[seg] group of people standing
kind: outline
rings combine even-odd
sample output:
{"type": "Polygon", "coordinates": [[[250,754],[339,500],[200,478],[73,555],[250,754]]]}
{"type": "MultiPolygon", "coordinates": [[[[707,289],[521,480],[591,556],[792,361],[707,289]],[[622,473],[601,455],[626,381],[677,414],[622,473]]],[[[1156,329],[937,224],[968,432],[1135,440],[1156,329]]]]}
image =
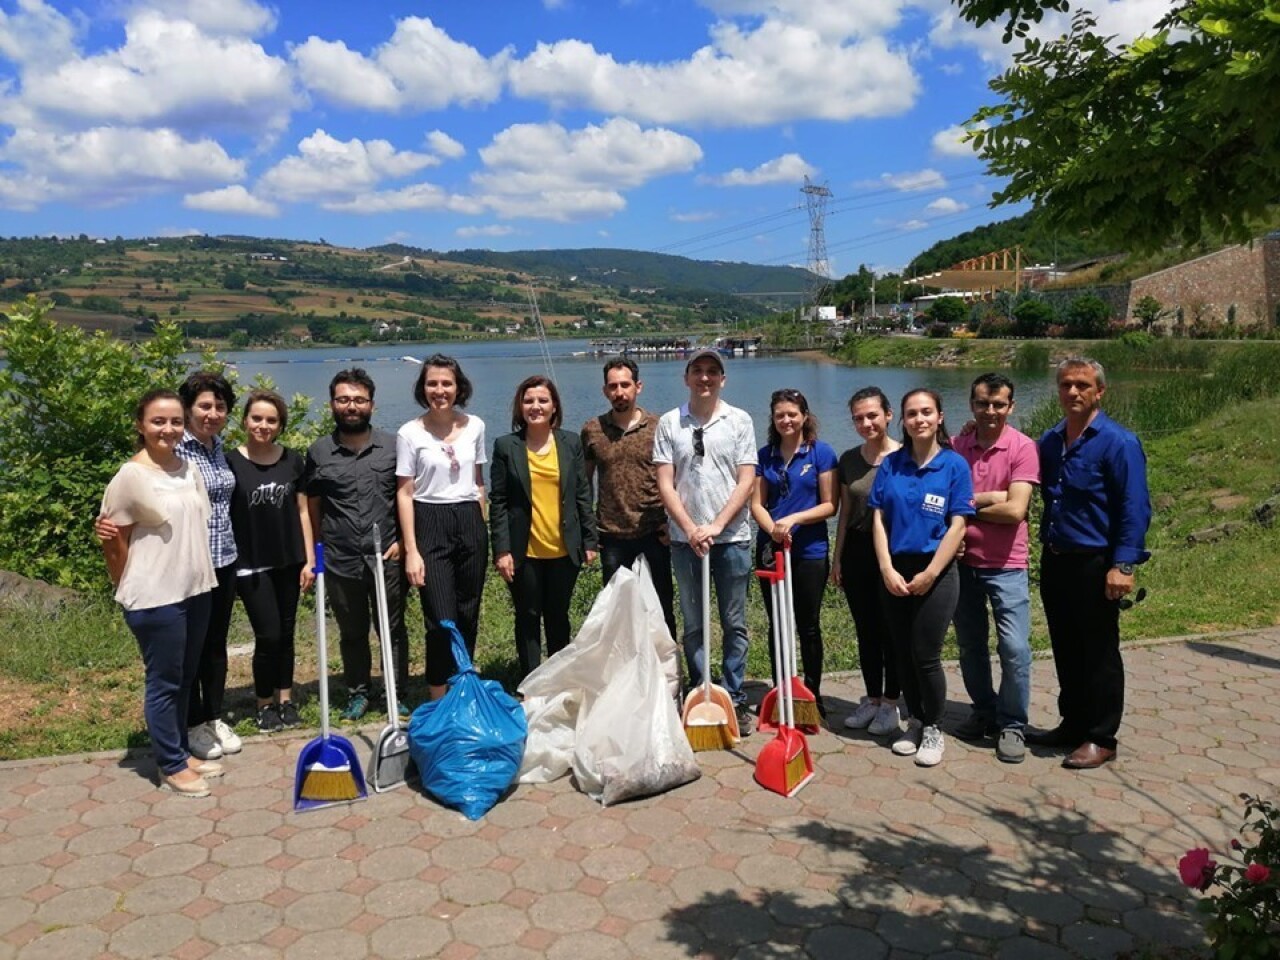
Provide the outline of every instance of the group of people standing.
{"type": "Polygon", "coordinates": [[[381,665],[406,683],[409,646],[403,618],[407,586],[418,587],[424,618],[428,696],[442,697],[454,668],[449,620],[474,654],[489,556],[510,591],[520,676],[560,649],[570,642],[569,606],[580,568],[600,557],[604,582],[642,555],[647,561],[669,629],[682,639],[690,685],[702,683],[702,559],[708,555],[722,635],[722,678],[745,732],[753,723],[745,692],[748,583],[778,548],[792,550],[796,624],[805,681],[823,717],[821,606],[827,582],[841,586],[853,617],[866,693],[844,724],[890,740],[893,752],[930,767],[943,759],[943,636],[954,621],[972,714],[954,732],[965,739],[995,739],[999,759],[1019,763],[1028,743],[1072,748],[1065,765],[1085,769],[1113,759],[1124,692],[1117,614],[1142,561],[1150,510],[1141,445],[1099,409],[1106,376],[1097,362],[1076,357],[1059,364],[1056,381],[1065,418],[1037,443],[1010,426],[1015,386],[1001,374],[985,374],[971,385],[971,420],[953,441],[947,434],[941,397],[929,388],[902,397],[903,443],[891,438],[892,403],[878,387],[857,390],[848,405],[861,444],[839,456],[822,439],[803,392],[787,388],[772,393],[767,443],[757,448],[751,416],[724,400],[725,359],[709,349],[690,357],[684,372],[688,401],[658,417],[639,405],[643,386],[636,363],[625,356],[605,362],[603,392],[610,408],[574,432],[562,429],[564,413],[555,382],[528,376],[514,391],[510,431],[487,452],[484,422],[464,410],[474,388],[455,358],[437,354],[422,363],[413,393],[424,412],[391,435],[372,426],[375,384],[360,368],[338,372],[329,387],[334,429],[302,455],[277,445],[288,411],[278,395],[254,390],[244,407],[246,445],[224,454],[218,435],[235,400],[225,379],[195,373],[177,394],[153,390],[137,406],[138,453],[111,481],[98,525],[117,594],[147,664],[146,718],[165,787],[187,794],[207,793],[206,778],[222,773],[216,756],[236,749],[221,718],[227,627],[234,595],[240,594],[255,632],[254,676],[260,730],[297,724],[292,698],[293,634],[299,593],[309,586],[311,545],[322,540],[349,698],[342,715],[357,721],[371,706],[374,525],[381,529],[394,663],[381,665]],[[1035,485],[1044,486],[1041,591],[1059,675],[1061,724],[1051,731],[1029,731],[1030,623],[1027,513],[1035,485]],[[1001,680],[995,690],[988,650],[988,606],[995,621],[1001,680]],[[826,521],[837,517],[833,564],[826,521]],[[677,586],[683,631],[676,628],[677,586]]]}

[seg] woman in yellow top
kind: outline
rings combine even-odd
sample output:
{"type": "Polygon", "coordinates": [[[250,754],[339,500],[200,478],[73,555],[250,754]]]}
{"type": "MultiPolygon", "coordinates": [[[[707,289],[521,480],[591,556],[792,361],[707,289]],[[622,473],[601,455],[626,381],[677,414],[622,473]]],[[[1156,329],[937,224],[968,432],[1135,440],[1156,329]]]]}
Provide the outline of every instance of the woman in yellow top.
{"type": "Polygon", "coordinates": [[[515,610],[515,633],[521,680],[540,663],[542,630],[545,625],[548,655],[553,655],[570,641],[569,606],[581,564],[594,562],[597,552],[597,532],[579,435],[561,430],[562,412],[557,386],[545,376],[530,376],[516,388],[512,412],[512,433],[496,440],[490,466],[490,530],[496,568],[509,586],[515,610]]]}

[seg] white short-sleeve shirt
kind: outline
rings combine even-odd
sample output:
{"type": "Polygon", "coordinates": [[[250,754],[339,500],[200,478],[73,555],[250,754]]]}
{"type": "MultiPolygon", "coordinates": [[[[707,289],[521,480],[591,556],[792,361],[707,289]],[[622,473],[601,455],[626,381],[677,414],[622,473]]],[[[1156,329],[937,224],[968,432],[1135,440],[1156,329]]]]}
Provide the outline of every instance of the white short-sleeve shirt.
{"type": "Polygon", "coordinates": [[[398,477],[408,477],[414,480],[414,500],[426,503],[455,503],[481,500],[480,490],[475,481],[477,466],[487,463],[485,448],[485,425],[476,415],[468,415],[458,437],[450,443],[443,442],[429,432],[418,417],[406,423],[398,430],[396,447],[397,457],[396,473],[398,477]]]}
{"type": "MultiPolygon", "coordinates": [[[[712,417],[703,424],[689,412],[688,403],[661,416],[655,436],[653,456],[654,463],[667,463],[673,465],[675,489],[690,518],[698,525],[712,522],[724,507],[738,484],[738,467],[749,464],[753,470],[757,462],[757,450],[752,419],[744,410],[720,401],[712,417]],[[704,455],[696,456],[694,431],[702,427],[704,455]]],[[[750,541],[749,509],[745,506],[728,524],[716,539],[717,543],[750,541]]],[[[688,538],[673,520],[668,526],[672,541],[684,543],[688,538]]]]}
{"type": "Polygon", "coordinates": [[[132,525],[127,561],[114,598],[127,610],[143,610],[176,603],[213,589],[216,584],[207,529],[210,505],[199,470],[190,462],[180,461],[181,469],[172,473],[130,460],[120,468],[106,488],[100,512],[119,526],[132,525]]]}

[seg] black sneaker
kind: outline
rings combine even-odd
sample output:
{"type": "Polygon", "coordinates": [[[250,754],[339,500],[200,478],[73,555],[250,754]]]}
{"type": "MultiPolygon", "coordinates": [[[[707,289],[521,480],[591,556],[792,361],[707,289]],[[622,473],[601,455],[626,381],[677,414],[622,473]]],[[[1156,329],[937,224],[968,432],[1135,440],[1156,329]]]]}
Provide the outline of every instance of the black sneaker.
{"type": "Polygon", "coordinates": [[[292,700],[283,702],[279,705],[278,710],[283,727],[288,728],[292,728],[301,725],[298,709],[292,700]]]}
{"type": "Polygon", "coordinates": [[[975,713],[971,713],[968,717],[954,728],[954,736],[961,740],[968,741],[979,741],[996,737],[999,731],[995,721],[975,713]]]}
{"type": "Polygon", "coordinates": [[[736,706],[735,712],[738,723],[740,736],[743,738],[750,736],[755,718],[749,706],[744,703],[736,706]]]}
{"type": "Polygon", "coordinates": [[[279,708],[274,704],[267,704],[258,708],[256,719],[257,728],[260,732],[272,733],[282,730],[284,726],[279,708]]]}

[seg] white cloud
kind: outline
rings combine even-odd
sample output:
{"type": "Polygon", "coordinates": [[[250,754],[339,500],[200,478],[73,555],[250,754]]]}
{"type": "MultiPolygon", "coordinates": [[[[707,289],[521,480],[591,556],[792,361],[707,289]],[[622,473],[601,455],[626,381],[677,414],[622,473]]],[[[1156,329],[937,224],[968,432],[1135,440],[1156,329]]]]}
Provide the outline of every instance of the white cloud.
{"type": "Polygon", "coordinates": [[[505,225],[487,225],[485,226],[467,226],[456,229],[455,234],[461,238],[486,237],[500,237],[509,235],[515,232],[513,227],[505,225]]]}
{"type": "Polygon", "coordinates": [[[898,224],[898,228],[905,232],[917,231],[929,227],[928,221],[917,219],[912,219],[898,224]]]}
{"type": "Polygon", "coordinates": [[[688,211],[686,212],[672,212],[669,216],[672,221],[679,223],[698,223],[718,219],[719,214],[713,211],[688,211]]]}
{"type": "Polygon", "coordinates": [[[324,97],[345,106],[384,110],[439,110],[452,104],[475,105],[494,102],[501,93],[503,76],[511,53],[505,49],[489,59],[468,44],[456,41],[426,18],[410,16],[398,22],[392,37],[369,56],[350,50],[342,41],[327,41],[313,35],[291,52],[305,86],[324,97]]]}
{"type": "Polygon", "coordinates": [[[466,147],[443,131],[433,130],[426,135],[425,141],[429,149],[438,156],[447,159],[456,159],[466,155],[466,147]]]}
{"type": "Polygon", "coordinates": [[[620,191],[642,185],[655,178],[689,170],[702,159],[702,149],[691,138],[667,129],[644,129],[629,119],[613,118],[603,123],[571,131],[556,123],[516,124],[497,134],[491,143],[479,151],[485,170],[472,176],[482,202],[504,218],[527,217],[566,221],[613,214],[627,205],[620,191]]]}
{"type": "Polygon", "coordinates": [[[153,11],[172,19],[186,20],[211,33],[257,36],[274,30],[277,20],[275,11],[251,0],[218,0],[214,3],[207,0],[139,0],[131,5],[135,15],[153,11]]]}
{"type": "Polygon", "coordinates": [[[44,203],[56,197],[58,193],[57,189],[44,177],[21,173],[13,174],[0,172],[0,209],[7,209],[28,212],[36,210],[44,203]]]}
{"type": "Polygon", "coordinates": [[[61,134],[35,130],[19,130],[0,147],[0,160],[8,161],[25,171],[40,200],[57,199],[81,199],[91,202],[123,202],[138,194],[171,187],[187,188],[211,183],[242,179],[246,172],[244,162],[230,157],[220,145],[209,138],[191,142],[170,129],[151,130],[123,127],[98,127],[81,132],[61,134]]]}
{"type": "Polygon", "coordinates": [[[298,143],[298,153],[282,160],[264,174],[257,183],[258,194],[282,200],[317,200],[339,202],[374,188],[383,180],[401,178],[427,167],[440,164],[440,160],[428,154],[397,150],[386,140],[363,141],[358,138],[340,142],[321,128],[298,143]]]}
{"type": "Polygon", "coordinates": [[[937,155],[949,157],[972,157],[974,153],[974,144],[964,139],[969,130],[986,129],[987,125],[983,122],[971,126],[958,124],[950,126],[934,134],[931,140],[932,151],[937,155]]]}
{"type": "Polygon", "coordinates": [[[918,171],[895,173],[885,173],[881,175],[880,182],[894,189],[906,192],[913,192],[946,188],[946,181],[942,174],[935,170],[926,168],[918,171]]]}
{"type": "Polygon", "coordinates": [[[937,214],[952,214],[961,212],[968,209],[968,204],[956,200],[950,197],[940,197],[929,203],[925,208],[926,212],[937,214]]]}
{"type": "Polygon", "coordinates": [[[178,227],[166,226],[158,229],[156,235],[160,237],[171,238],[180,238],[206,235],[206,231],[193,227],[178,227]]]}
{"type": "Polygon", "coordinates": [[[0,8],[0,59],[6,59],[20,65],[59,63],[74,56],[76,26],[69,18],[40,0],[18,0],[16,11],[10,15],[0,8]]]}
{"type": "Polygon", "coordinates": [[[323,208],[329,211],[370,215],[406,211],[443,211],[473,215],[483,212],[482,204],[472,198],[451,194],[437,185],[426,183],[418,183],[395,190],[373,191],[358,194],[346,200],[330,200],[320,203],[323,208]]]}
{"type": "Polygon", "coordinates": [[[279,216],[279,208],[276,204],[253,195],[241,185],[231,185],[223,188],[185,195],[183,199],[183,206],[190,209],[219,213],[269,217],[279,216]]]}
{"type": "Polygon", "coordinates": [[[804,119],[845,120],[902,113],[913,104],[920,85],[904,50],[892,50],[881,36],[873,36],[848,43],[807,26],[767,19],[750,30],[722,21],[712,29],[712,42],[686,60],[660,64],[616,61],[612,55],[576,39],[540,44],[527,57],[510,65],[510,83],[516,95],[547,101],[558,107],[581,107],[658,123],[683,123],[716,126],[761,126],[804,119]]]}
{"type": "Polygon", "coordinates": [[[813,176],[818,172],[797,153],[788,153],[766,162],[753,169],[736,168],[725,174],[706,178],[706,181],[721,186],[755,186],[782,183],[799,183],[807,176],[813,176]]]}
{"type": "Polygon", "coordinates": [[[189,21],[170,20],[153,13],[143,13],[125,25],[126,41],[120,48],[88,56],[71,56],[46,72],[29,63],[23,75],[20,97],[25,106],[43,115],[90,122],[200,127],[219,126],[276,130],[283,126],[296,100],[286,62],[266,53],[256,42],[234,36],[211,36],[189,21]]]}
{"type": "Polygon", "coordinates": [[[842,0],[702,0],[702,5],[724,17],[763,17],[802,25],[821,32],[847,37],[885,33],[898,25],[904,5],[900,0],[859,0],[857,4],[842,0]]]}

